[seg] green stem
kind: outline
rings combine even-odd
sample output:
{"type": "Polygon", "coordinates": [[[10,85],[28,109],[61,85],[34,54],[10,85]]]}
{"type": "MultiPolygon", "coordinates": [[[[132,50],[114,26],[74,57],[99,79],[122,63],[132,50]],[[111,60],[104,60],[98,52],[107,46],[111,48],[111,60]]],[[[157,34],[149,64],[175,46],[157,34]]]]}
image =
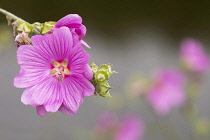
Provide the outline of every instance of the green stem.
{"type": "Polygon", "coordinates": [[[20,21],[27,22],[22,19],[7,11],[1,8],[0,9],[0,13],[4,14],[6,16],[15,21],[18,20],[20,21]]]}
{"type": "MultiPolygon", "coordinates": [[[[20,21],[25,22],[32,26],[31,24],[22,19],[7,11],[1,8],[0,9],[0,13],[4,14],[7,18],[8,22],[12,21],[10,20],[17,21],[17,20],[20,21]]],[[[34,28],[33,31],[34,34],[39,34],[41,33],[37,30],[39,29],[34,28]]]]}

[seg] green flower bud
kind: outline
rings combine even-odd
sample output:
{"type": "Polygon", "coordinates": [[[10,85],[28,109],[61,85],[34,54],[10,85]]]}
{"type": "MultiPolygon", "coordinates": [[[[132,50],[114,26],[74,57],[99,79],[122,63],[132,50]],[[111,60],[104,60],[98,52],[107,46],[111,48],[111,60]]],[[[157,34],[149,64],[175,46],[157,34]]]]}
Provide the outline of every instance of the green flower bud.
{"type": "Polygon", "coordinates": [[[57,22],[51,22],[53,21],[49,22],[45,22],[43,25],[43,27],[41,33],[44,34],[51,32],[52,29],[56,23],[57,22]]]}
{"type": "Polygon", "coordinates": [[[111,71],[111,67],[113,67],[109,64],[104,64],[100,66],[100,68],[98,68],[98,66],[94,63],[92,63],[91,66],[93,72],[93,76],[94,75],[92,80],[91,81],[95,87],[95,95],[97,95],[97,94],[103,97],[111,97],[110,93],[109,92],[109,91],[111,88],[108,83],[108,80],[111,74],[116,73],[117,72],[111,71]]]}
{"type": "Polygon", "coordinates": [[[96,91],[100,96],[105,97],[112,97],[109,92],[109,91],[111,88],[107,82],[103,83],[97,84],[96,89],[96,91]]]}
{"type": "Polygon", "coordinates": [[[108,64],[104,64],[100,66],[99,71],[106,71],[106,72],[108,75],[109,78],[111,74],[118,73],[114,71],[111,71],[112,65],[108,64]]]}
{"type": "Polygon", "coordinates": [[[33,28],[33,33],[35,29],[37,32],[39,32],[40,35],[41,33],[41,31],[43,27],[43,24],[38,22],[36,22],[32,24],[33,28]]]}
{"type": "Polygon", "coordinates": [[[96,76],[94,76],[97,83],[103,82],[108,80],[108,76],[107,72],[103,71],[99,71],[94,75],[96,76]]]}
{"type": "Polygon", "coordinates": [[[20,21],[19,20],[18,25],[17,31],[22,32],[24,31],[25,32],[29,34],[31,34],[33,29],[33,27],[29,24],[25,22],[20,21]]]}
{"type": "Polygon", "coordinates": [[[94,75],[95,74],[96,74],[98,70],[98,66],[93,62],[92,61],[91,67],[94,75]]]}

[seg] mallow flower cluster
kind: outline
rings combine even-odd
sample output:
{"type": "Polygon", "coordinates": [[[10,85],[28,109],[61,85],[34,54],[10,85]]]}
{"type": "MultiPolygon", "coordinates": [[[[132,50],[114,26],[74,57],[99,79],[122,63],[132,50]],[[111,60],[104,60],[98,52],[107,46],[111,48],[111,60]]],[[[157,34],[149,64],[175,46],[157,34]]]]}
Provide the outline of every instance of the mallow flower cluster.
{"type": "MultiPolygon", "coordinates": [[[[96,91],[94,85],[91,81],[94,75],[92,69],[88,63],[90,59],[90,55],[85,51],[81,45],[84,45],[89,48],[88,44],[82,40],[86,33],[86,27],[82,23],[82,18],[76,14],[69,14],[61,19],[57,22],[46,22],[42,24],[37,22],[32,25],[22,21],[16,21],[17,30],[18,34],[15,40],[19,46],[17,53],[18,64],[20,65],[20,73],[15,77],[14,82],[15,87],[20,88],[26,88],[22,95],[21,100],[24,104],[36,107],[37,113],[41,116],[45,116],[47,112],[54,112],[59,111],[65,114],[76,114],[80,105],[84,102],[84,97],[93,95],[96,91]],[[27,42],[23,42],[26,40],[25,35],[27,38],[27,42]],[[33,35],[38,34],[40,35],[33,35]]],[[[109,88],[101,91],[106,98],[106,94],[110,95],[109,92],[110,86],[109,88]]],[[[102,65],[106,67],[110,65],[102,65]]],[[[107,67],[111,71],[111,68],[107,67]]],[[[101,89],[99,86],[97,89],[101,89]]]]}

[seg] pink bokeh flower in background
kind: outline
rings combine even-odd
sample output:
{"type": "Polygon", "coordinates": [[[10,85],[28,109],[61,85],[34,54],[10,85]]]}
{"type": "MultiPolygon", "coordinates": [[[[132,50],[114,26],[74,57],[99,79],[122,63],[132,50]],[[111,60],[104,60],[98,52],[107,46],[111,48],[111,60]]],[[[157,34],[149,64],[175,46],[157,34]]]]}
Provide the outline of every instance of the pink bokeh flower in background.
{"type": "Polygon", "coordinates": [[[105,112],[103,113],[102,113],[97,122],[96,130],[96,135],[99,135],[99,137],[103,136],[104,139],[119,140],[140,140],[143,138],[144,134],[144,122],[140,119],[138,117],[129,115],[129,116],[123,119],[119,119],[116,114],[114,114],[110,112],[105,112]]]}
{"type": "Polygon", "coordinates": [[[148,101],[156,112],[156,113],[160,115],[164,115],[168,113],[173,107],[177,107],[182,106],[185,102],[186,94],[185,96],[184,85],[184,81],[185,77],[184,76],[180,71],[174,70],[163,70],[157,73],[152,85],[151,86],[148,92],[147,97],[148,101]]]}
{"type": "Polygon", "coordinates": [[[192,71],[199,72],[203,72],[209,69],[210,67],[210,58],[206,52],[205,52],[203,47],[201,43],[195,40],[191,39],[185,39],[181,44],[181,48],[180,55],[181,59],[183,62],[184,66],[188,69],[192,71]]]}
{"type": "Polygon", "coordinates": [[[122,121],[118,127],[116,132],[114,140],[139,140],[143,139],[144,131],[144,125],[143,121],[136,117],[132,116],[129,117],[123,120],[122,121]]]}
{"type": "Polygon", "coordinates": [[[82,40],[85,35],[86,35],[86,31],[87,31],[85,26],[82,23],[82,18],[77,14],[69,14],[62,18],[55,24],[55,28],[66,27],[68,27],[72,34],[73,38],[73,44],[77,43],[78,42],[82,42],[80,43],[84,45],[89,48],[90,48],[87,43],[82,40]]]}
{"type": "Polygon", "coordinates": [[[108,111],[104,112],[103,112],[99,118],[99,120],[97,122],[97,128],[104,129],[110,129],[115,127],[115,126],[118,122],[117,116],[112,113],[108,111]]]}
{"type": "Polygon", "coordinates": [[[20,74],[15,77],[14,81],[14,85],[19,88],[26,88],[22,95],[21,99],[24,104],[33,106],[37,108],[37,111],[40,116],[44,116],[48,112],[55,112],[59,110],[63,113],[73,115],[77,113],[79,107],[83,102],[83,97],[93,95],[94,91],[94,87],[89,80],[91,80],[93,76],[92,71],[89,65],[87,64],[90,58],[90,56],[85,52],[80,43],[74,44],[73,38],[72,34],[67,27],[60,27],[62,28],[56,29],[50,34],[42,35],[36,35],[31,38],[33,46],[31,45],[24,45],[19,47],[17,53],[18,64],[21,66],[20,74]]]}

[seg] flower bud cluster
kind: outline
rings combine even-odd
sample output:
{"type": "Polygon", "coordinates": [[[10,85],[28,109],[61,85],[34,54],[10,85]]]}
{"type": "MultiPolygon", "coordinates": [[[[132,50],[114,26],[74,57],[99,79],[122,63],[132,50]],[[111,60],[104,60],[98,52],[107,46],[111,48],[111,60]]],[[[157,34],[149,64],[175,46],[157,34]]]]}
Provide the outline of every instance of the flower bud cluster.
{"type": "Polygon", "coordinates": [[[91,66],[93,73],[93,79],[91,81],[95,87],[95,93],[93,94],[97,95],[97,94],[103,97],[112,97],[109,92],[109,91],[111,88],[111,87],[108,83],[109,77],[113,74],[118,72],[116,72],[111,70],[112,66],[113,65],[107,64],[105,64],[101,65],[98,69],[98,66],[93,62],[91,65],[91,66]]]}

